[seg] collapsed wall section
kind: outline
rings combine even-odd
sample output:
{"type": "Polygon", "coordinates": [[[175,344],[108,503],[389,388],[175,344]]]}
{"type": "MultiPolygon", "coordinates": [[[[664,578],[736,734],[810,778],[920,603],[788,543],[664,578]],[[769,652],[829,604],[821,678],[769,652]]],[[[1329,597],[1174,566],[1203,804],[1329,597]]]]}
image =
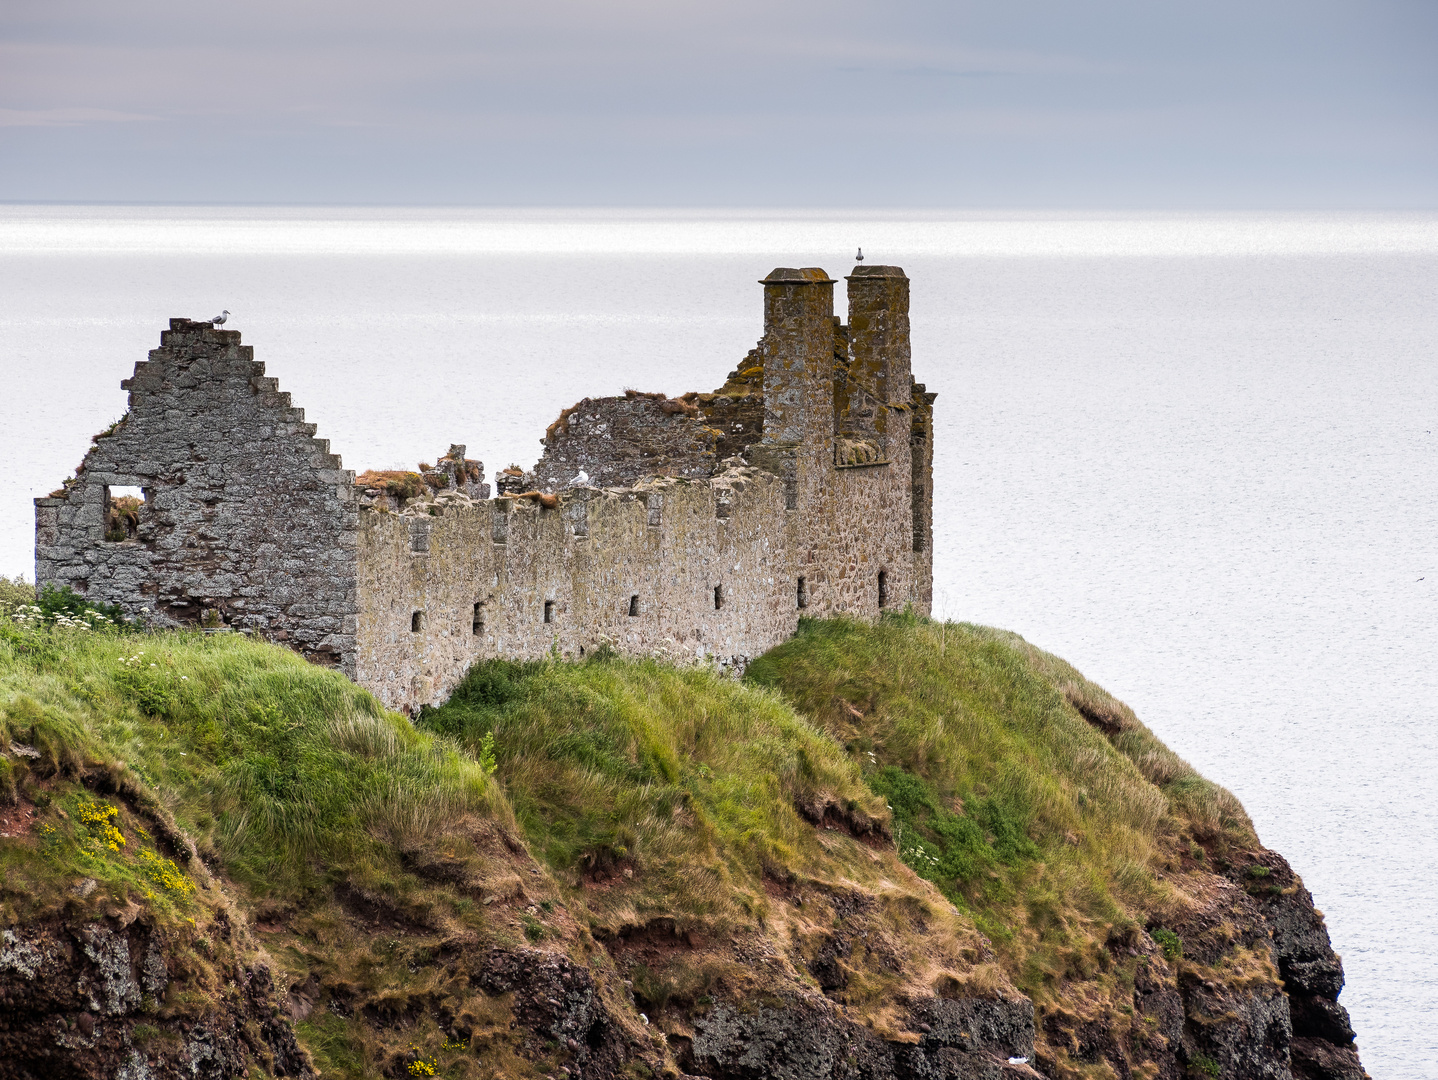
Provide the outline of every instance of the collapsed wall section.
{"type": "Polygon", "coordinates": [[[72,479],[48,497],[36,499],[36,581],[70,587],[94,600],[121,605],[127,614],[163,626],[202,624],[251,630],[295,647],[310,659],[352,671],[355,647],[357,510],[352,476],[277,385],[235,332],[174,318],[156,350],[121,385],[130,392],[128,413],[99,437],[72,479]],[[140,493],[118,512],[117,505],[127,490],[140,493]]]}
{"type": "Polygon", "coordinates": [[[691,478],[709,477],[717,469],[722,432],[707,423],[699,408],[685,400],[630,390],[622,397],[586,398],[564,411],[545,433],[543,454],[533,473],[540,489],[551,492],[578,485],[608,488],[628,487],[647,477],[668,476],[691,478]]]}
{"type": "Polygon", "coordinates": [[[492,657],[537,658],[553,653],[578,659],[606,647],[630,654],[663,656],[738,668],[794,633],[800,613],[788,556],[792,523],[783,510],[782,482],[765,472],[732,462],[719,476],[705,480],[670,478],[647,481],[625,491],[571,488],[550,508],[537,498],[498,498],[488,502],[435,506],[397,514],[367,508],[360,514],[359,557],[358,680],[390,706],[410,711],[443,699],[475,661],[492,657]]]}

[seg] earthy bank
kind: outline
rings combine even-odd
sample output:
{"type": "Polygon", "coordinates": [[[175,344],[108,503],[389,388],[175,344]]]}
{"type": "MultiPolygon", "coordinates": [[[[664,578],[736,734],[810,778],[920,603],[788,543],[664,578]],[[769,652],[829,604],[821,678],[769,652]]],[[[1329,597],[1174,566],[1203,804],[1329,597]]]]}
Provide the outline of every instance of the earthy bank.
{"type": "Polygon", "coordinates": [[[240,635],[113,633],[21,619],[0,622],[0,1078],[338,1076],[793,1078],[1364,1077],[1346,1012],[1337,1001],[1344,975],[1311,897],[1281,856],[1264,848],[1238,802],[1173,755],[1124,706],[1063,662],[1002,631],[893,615],[877,623],[813,620],[734,681],[706,669],[605,656],[477,665],[448,702],[410,723],[337,674],[240,635]]]}

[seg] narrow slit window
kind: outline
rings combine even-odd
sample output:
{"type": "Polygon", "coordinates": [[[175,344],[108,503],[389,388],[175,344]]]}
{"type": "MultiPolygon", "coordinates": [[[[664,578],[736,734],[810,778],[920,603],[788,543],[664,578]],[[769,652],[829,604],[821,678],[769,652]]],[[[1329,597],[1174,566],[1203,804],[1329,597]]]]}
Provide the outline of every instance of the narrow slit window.
{"type": "Polygon", "coordinates": [[[483,602],[474,603],[473,612],[472,631],[473,635],[478,636],[483,634],[485,627],[483,616],[483,602]]]}
{"type": "Polygon", "coordinates": [[[878,606],[883,609],[887,603],[887,576],[885,570],[879,570],[877,576],[878,606]]]}
{"type": "Polygon", "coordinates": [[[713,594],[713,599],[715,611],[721,609],[724,601],[722,584],[714,586],[713,594]]]}
{"type": "Polygon", "coordinates": [[[424,628],[424,611],[416,611],[412,613],[411,622],[411,633],[420,633],[424,628]]]}
{"type": "Polygon", "coordinates": [[[636,617],[640,614],[639,605],[639,596],[636,594],[630,597],[628,608],[628,615],[632,617],[636,617]]]}
{"type": "Polygon", "coordinates": [[[807,607],[808,601],[808,597],[805,577],[801,576],[797,580],[797,607],[801,609],[807,607]]]}
{"type": "Polygon", "coordinates": [[[545,600],[543,608],[543,621],[546,623],[552,623],[554,620],[554,615],[555,601],[549,600],[545,600]]]}

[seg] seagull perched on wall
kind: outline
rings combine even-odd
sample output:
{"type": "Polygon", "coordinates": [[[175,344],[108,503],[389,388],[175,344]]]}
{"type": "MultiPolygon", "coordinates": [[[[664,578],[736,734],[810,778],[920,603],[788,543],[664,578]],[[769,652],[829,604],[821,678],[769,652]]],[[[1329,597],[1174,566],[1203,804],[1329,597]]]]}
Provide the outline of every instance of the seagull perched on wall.
{"type": "Polygon", "coordinates": [[[228,309],[224,309],[220,315],[214,317],[209,321],[216,326],[220,326],[227,322],[230,313],[228,309]]]}
{"type": "Polygon", "coordinates": [[[856,260],[858,262],[864,261],[864,257],[861,246],[857,251],[856,260]]]}

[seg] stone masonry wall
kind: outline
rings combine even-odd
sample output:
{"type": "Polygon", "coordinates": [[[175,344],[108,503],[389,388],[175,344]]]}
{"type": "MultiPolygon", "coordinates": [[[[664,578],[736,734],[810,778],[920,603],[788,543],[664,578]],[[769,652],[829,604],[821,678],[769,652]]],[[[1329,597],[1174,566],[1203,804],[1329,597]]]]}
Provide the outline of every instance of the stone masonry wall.
{"type": "Polygon", "coordinates": [[[356,601],[355,537],[358,519],[352,476],[275,383],[235,332],[214,329],[210,324],[174,319],[149,357],[121,387],[130,391],[129,412],[112,430],[97,436],[76,477],[51,496],[36,500],[36,582],[63,585],[161,625],[195,625],[205,618],[256,631],[297,648],[311,659],[353,671],[356,601]],[[145,494],[134,529],[106,539],[107,503],[115,487],[140,487],[145,494]]]}
{"type": "Polygon", "coordinates": [[[928,613],[914,561],[910,442],[887,434],[897,415],[907,436],[911,397],[908,346],[907,279],[897,267],[859,267],[849,280],[850,330],[841,336],[833,312],[833,280],[818,268],[776,270],[765,279],[765,334],[760,346],[764,372],[765,423],[762,442],[749,450],[749,459],[787,478],[789,506],[795,509],[793,549],[795,574],[804,576],[814,616],[845,612],[866,615],[911,604],[928,613]],[[867,381],[873,400],[879,401],[878,386],[903,387],[902,398],[880,402],[872,424],[880,455],[858,464],[840,461],[842,418],[835,411],[834,374],[836,343],[847,340],[850,378],[867,381]],[[870,319],[865,333],[855,334],[856,313],[870,319]],[[876,308],[889,303],[901,309],[880,319],[876,308]]]}
{"type": "Polygon", "coordinates": [[[850,306],[866,320],[855,337],[833,317],[832,280],[820,269],[777,271],[766,280],[766,333],[756,350],[718,393],[685,395],[703,415],[696,420],[671,400],[642,395],[581,401],[551,427],[534,481],[558,499],[507,497],[480,504],[454,498],[392,514],[368,507],[360,515],[359,679],[392,707],[411,708],[442,699],[475,660],[492,656],[539,657],[554,649],[577,658],[607,642],[623,652],[706,659],[737,668],[793,633],[800,615],[876,617],[884,608],[930,610],[929,502],[931,399],[910,378],[906,279],[896,267],[870,267],[850,282],[850,306]],[[840,456],[838,430],[850,421],[836,412],[836,384],[843,377],[849,401],[863,396],[867,412],[857,432],[874,452],[858,464],[840,456]],[[738,433],[759,437],[738,456],[714,464],[707,428],[729,435],[714,418],[722,413],[738,433]],[[648,476],[616,491],[612,481],[648,476]],[[589,484],[573,482],[582,468],[589,484]]]}
{"type": "Polygon", "coordinates": [[[761,470],[735,465],[711,480],[656,479],[621,492],[576,487],[562,494],[557,508],[547,509],[532,499],[510,498],[398,514],[366,511],[360,516],[359,680],[392,707],[407,708],[440,700],[477,659],[495,657],[538,658],[554,649],[578,659],[607,643],[627,654],[657,654],[742,667],[749,659],[793,634],[799,614],[789,569],[787,525],[780,480],[761,470]]]}
{"type": "Polygon", "coordinates": [[[597,487],[629,487],[645,477],[668,476],[696,478],[712,476],[719,463],[717,452],[722,433],[706,422],[695,405],[659,394],[647,394],[630,391],[624,397],[586,398],[565,411],[547,432],[544,441],[545,450],[534,471],[537,485],[545,491],[557,491],[573,485],[582,472],[584,479],[577,482],[597,487]]]}

